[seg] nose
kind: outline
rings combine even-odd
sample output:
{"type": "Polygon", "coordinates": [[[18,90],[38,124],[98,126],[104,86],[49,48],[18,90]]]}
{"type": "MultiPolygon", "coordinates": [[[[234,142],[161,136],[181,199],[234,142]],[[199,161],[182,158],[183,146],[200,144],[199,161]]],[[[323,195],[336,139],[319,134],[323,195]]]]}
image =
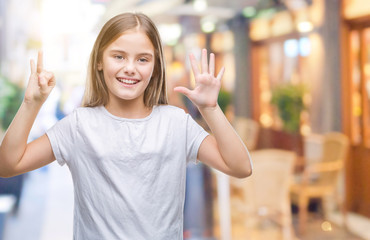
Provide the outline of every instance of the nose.
{"type": "Polygon", "coordinates": [[[124,70],[125,74],[127,74],[131,75],[135,73],[135,64],[131,61],[126,61],[123,67],[123,72],[124,70]]]}

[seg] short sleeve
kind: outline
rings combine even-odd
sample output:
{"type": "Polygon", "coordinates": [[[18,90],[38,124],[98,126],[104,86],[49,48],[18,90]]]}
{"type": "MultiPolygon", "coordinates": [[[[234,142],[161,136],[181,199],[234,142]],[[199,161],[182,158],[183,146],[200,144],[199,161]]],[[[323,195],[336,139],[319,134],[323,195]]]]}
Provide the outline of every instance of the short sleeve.
{"type": "Polygon", "coordinates": [[[47,135],[51,144],[54,155],[58,163],[62,166],[70,160],[70,155],[73,151],[73,147],[75,144],[76,135],[77,131],[77,117],[76,110],[58,122],[52,127],[48,130],[46,132],[47,135]]]}
{"type": "Polygon", "coordinates": [[[186,142],[187,148],[186,146],[187,156],[187,163],[191,162],[193,163],[197,163],[197,157],[199,148],[202,142],[209,134],[188,114],[187,113],[186,126],[186,142]]]}

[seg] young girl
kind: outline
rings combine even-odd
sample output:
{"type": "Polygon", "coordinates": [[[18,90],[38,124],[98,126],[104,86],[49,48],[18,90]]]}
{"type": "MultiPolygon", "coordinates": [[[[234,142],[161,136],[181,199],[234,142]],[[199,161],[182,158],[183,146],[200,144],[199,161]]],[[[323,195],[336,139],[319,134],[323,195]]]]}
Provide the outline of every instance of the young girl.
{"type": "Polygon", "coordinates": [[[0,148],[0,176],[8,177],[24,173],[39,168],[56,160],[62,165],[67,164],[71,172],[74,184],[74,239],[144,239],[167,240],[182,239],[183,214],[186,164],[198,160],[227,174],[237,177],[248,177],[252,172],[250,159],[248,151],[225,117],[217,103],[220,84],[224,69],[215,77],[215,57],[212,53],[208,62],[206,49],[202,51],[200,70],[194,56],[190,55],[191,66],[195,77],[196,85],[193,90],[178,86],[175,91],[185,94],[197,107],[210,128],[212,135],[203,130],[192,118],[181,109],[167,105],[165,67],[162,46],[157,29],[151,20],[145,15],[136,13],[124,13],[113,18],[104,25],[97,38],[90,57],[86,88],[82,107],[78,108],[71,114],[60,121],[44,135],[28,144],[27,138],[38,111],[55,85],[54,74],[43,69],[43,55],[39,52],[36,66],[31,59],[31,74],[22,104],[6,134],[0,148]]]}

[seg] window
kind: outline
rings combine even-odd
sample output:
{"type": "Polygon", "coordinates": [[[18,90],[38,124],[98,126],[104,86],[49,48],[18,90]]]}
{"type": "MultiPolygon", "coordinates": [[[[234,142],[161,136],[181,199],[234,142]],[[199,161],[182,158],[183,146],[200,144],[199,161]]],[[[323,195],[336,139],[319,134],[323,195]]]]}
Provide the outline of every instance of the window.
{"type": "MultiPolygon", "coordinates": [[[[254,46],[254,69],[257,72],[254,80],[258,88],[258,99],[256,107],[259,110],[255,112],[258,116],[260,123],[265,127],[270,127],[278,129],[282,129],[282,123],[275,108],[270,104],[273,88],[285,83],[309,83],[310,76],[306,74],[310,72],[309,68],[310,68],[308,59],[311,53],[311,40],[307,37],[299,38],[279,39],[275,41],[264,42],[254,46]]],[[[301,116],[301,131],[303,134],[308,133],[312,130],[309,125],[309,116],[308,112],[303,112],[301,116]]],[[[307,96],[305,100],[310,99],[307,96]]]]}
{"type": "Polygon", "coordinates": [[[357,145],[362,144],[370,148],[370,27],[365,28],[361,28],[350,31],[350,59],[351,103],[351,135],[352,143],[357,145]]]}

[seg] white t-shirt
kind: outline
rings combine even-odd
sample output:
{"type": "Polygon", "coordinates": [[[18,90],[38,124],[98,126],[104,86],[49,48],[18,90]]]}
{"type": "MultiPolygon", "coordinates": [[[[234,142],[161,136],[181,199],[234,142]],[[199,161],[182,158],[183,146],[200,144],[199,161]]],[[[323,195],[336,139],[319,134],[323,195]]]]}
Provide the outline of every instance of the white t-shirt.
{"type": "Polygon", "coordinates": [[[47,131],[55,157],[60,165],[67,164],[71,172],[74,184],[74,239],[78,240],[95,239],[114,240],[118,239],[137,240],[175,240],[183,238],[183,211],[185,195],[186,165],[190,161],[195,163],[200,144],[208,134],[187,114],[181,109],[171,106],[166,105],[154,107],[150,115],[142,119],[125,119],[110,114],[104,107],[84,108],[78,108],[47,131]]]}

